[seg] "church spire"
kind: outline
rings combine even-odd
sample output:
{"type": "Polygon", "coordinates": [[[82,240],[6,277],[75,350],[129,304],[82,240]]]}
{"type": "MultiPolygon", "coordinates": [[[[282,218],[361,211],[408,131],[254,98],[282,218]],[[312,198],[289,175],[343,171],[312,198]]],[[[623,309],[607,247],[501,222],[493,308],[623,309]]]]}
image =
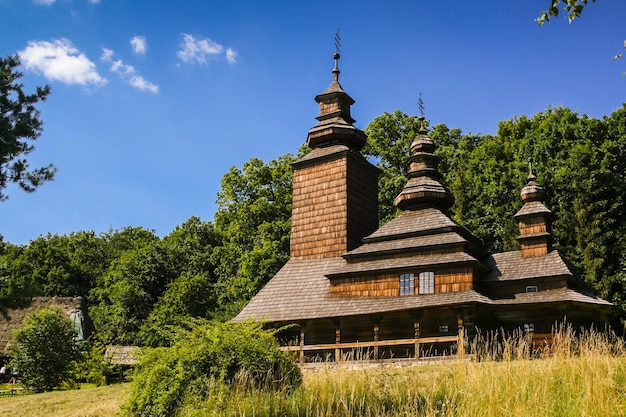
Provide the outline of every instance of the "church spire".
{"type": "Polygon", "coordinates": [[[323,92],[315,97],[320,106],[320,114],[316,118],[318,121],[317,125],[310,130],[307,139],[307,145],[312,148],[322,147],[337,144],[343,144],[355,150],[360,151],[366,143],[366,135],[359,129],[353,126],[354,120],[350,114],[350,106],[356,102],[343,90],[339,82],[339,61],[340,57],[339,50],[339,37],[337,32],[335,39],[336,52],[332,55],[335,63],[332,73],[334,78],[328,88],[323,92]]]}
{"type": "Polygon", "coordinates": [[[443,184],[441,174],[438,170],[438,158],[435,154],[435,144],[428,136],[428,131],[425,125],[425,118],[423,114],[424,105],[420,95],[419,106],[422,114],[419,118],[421,124],[419,129],[417,138],[413,141],[410,148],[411,154],[409,161],[410,167],[407,182],[400,194],[396,197],[394,204],[400,209],[404,210],[432,206],[445,210],[449,209],[454,203],[454,197],[443,184]]]}

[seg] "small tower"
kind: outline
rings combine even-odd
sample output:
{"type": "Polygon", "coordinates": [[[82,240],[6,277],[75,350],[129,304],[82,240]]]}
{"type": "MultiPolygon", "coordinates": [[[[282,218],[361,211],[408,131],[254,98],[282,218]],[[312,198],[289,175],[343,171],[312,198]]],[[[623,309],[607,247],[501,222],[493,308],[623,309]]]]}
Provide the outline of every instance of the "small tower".
{"type": "Polygon", "coordinates": [[[408,180],[401,192],[395,199],[394,203],[400,210],[417,209],[428,207],[436,207],[446,212],[454,203],[454,197],[442,183],[442,177],[438,169],[438,157],[434,154],[435,150],[435,144],[427,135],[428,131],[425,126],[424,121],[424,116],[420,116],[421,126],[418,132],[418,136],[412,143],[410,148],[411,156],[409,161],[410,165],[408,176],[408,180]]]}
{"type": "Polygon", "coordinates": [[[355,102],[343,89],[339,83],[339,51],[334,54],[333,81],[325,91],[314,98],[321,105],[317,123],[308,133],[307,145],[313,149],[309,154],[294,163],[291,245],[291,257],[305,259],[337,257],[361,245],[361,239],[378,228],[378,169],[367,161],[360,152],[366,142],[366,134],[352,125],[354,121],[350,114],[350,106],[355,102]]]}
{"type": "Polygon", "coordinates": [[[552,216],[552,212],[543,204],[545,193],[543,187],[536,182],[536,176],[533,170],[532,164],[533,160],[529,157],[529,174],[527,178],[527,184],[521,189],[521,198],[523,202],[523,206],[514,216],[515,220],[519,222],[520,235],[518,237],[521,247],[522,257],[526,258],[530,257],[546,255],[551,251],[551,225],[550,220],[552,216]]]}

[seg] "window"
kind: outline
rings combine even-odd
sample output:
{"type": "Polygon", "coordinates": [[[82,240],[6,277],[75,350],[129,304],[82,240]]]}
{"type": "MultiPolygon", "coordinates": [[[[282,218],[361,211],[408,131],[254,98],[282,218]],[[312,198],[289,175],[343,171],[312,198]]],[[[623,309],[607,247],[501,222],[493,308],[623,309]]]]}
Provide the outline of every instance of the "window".
{"type": "Polygon", "coordinates": [[[523,328],[525,333],[529,333],[534,332],[535,328],[534,327],[534,323],[524,323],[523,328]]]}
{"type": "Polygon", "coordinates": [[[535,285],[528,285],[530,286],[526,286],[526,292],[529,293],[534,293],[538,291],[538,287],[535,285]]]}
{"type": "Polygon", "coordinates": [[[412,295],[415,293],[414,288],[414,274],[410,273],[400,275],[400,296],[408,295],[412,295]]]}
{"type": "Polygon", "coordinates": [[[430,294],[434,293],[434,272],[420,272],[419,275],[419,294],[430,294]]]}
{"type": "Polygon", "coordinates": [[[439,333],[447,333],[449,330],[449,326],[447,325],[439,325],[438,328],[439,333]]]}

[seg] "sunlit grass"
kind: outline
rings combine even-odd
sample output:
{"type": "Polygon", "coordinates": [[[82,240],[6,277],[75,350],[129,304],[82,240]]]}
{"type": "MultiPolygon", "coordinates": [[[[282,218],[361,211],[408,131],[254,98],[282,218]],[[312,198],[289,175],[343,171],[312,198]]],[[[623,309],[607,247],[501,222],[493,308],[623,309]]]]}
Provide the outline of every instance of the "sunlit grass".
{"type": "Polygon", "coordinates": [[[520,334],[506,338],[495,335],[478,340],[473,347],[481,350],[477,361],[464,361],[395,368],[382,367],[352,370],[336,367],[332,364],[305,375],[303,387],[291,393],[248,392],[243,394],[235,390],[217,390],[210,400],[202,404],[189,403],[182,413],[185,417],[206,416],[309,416],[314,417],[385,416],[626,416],[626,353],[622,339],[595,332],[575,336],[569,328],[562,328],[555,335],[554,343],[532,351],[530,339],[520,334]]]}
{"type": "MultiPolygon", "coordinates": [[[[211,393],[206,401],[198,401],[194,395],[187,396],[180,415],[186,417],[221,416],[321,417],[450,416],[499,416],[626,416],[626,352],[622,340],[598,333],[575,336],[569,329],[561,329],[551,346],[544,346],[540,353],[532,354],[527,337],[517,336],[496,344],[497,336],[481,340],[483,352],[476,360],[409,366],[399,368],[377,367],[352,370],[328,364],[305,374],[303,387],[294,390],[278,392],[251,390],[242,384],[231,388],[217,383],[205,388],[211,393]]],[[[130,391],[128,384],[104,387],[26,395],[0,396],[0,407],[6,415],[17,416],[110,417],[122,415],[120,410],[130,391]]]]}
{"type": "Polygon", "coordinates": [[[66,390],[35,394],[12,395],[8,394],[0,395],[0,409],[4,415],[15,417],[113,417],[119,415],[120,406],[126,399],[130,391],[129,384],[120,384],[103,387],[91,388],[86,387],[76,390],[66,390]]]}

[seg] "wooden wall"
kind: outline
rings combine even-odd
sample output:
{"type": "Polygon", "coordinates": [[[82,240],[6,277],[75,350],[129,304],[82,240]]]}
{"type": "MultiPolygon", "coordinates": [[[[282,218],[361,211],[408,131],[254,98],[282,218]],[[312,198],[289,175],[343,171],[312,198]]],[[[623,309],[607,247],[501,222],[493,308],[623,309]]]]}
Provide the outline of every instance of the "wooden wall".
{"type": "MultiPolygon", "coordinates": [[[[397,273],[383,274],[371,276],[336,279],[331,282],[330,293],[334,295],[375,297],[388,296],[400,296],[400,272],[397,273]]],[[[473,270],[470,266],[460,268],[451,268],[436,270],[434,276],[435,282],[434,293],[440,293],[464,291],[473,289],[473,270]]],[[[417,295],[418,287],[418,274],[426,270],[402,271],[402,273],[413,273],[415,277],[415,282],[414,286],[417,295]]]]}
{"type": "Polygon", "coordinates": [[[291,238],[291,258],[312,258],[338,257],[361,244],[361,239],[378,228],[377,205],[377,169],[366,161],[361,155],[350,151],[344,151],[296,166],[294,172],[294,181],[291,238]]]}
{"type": "Polygon", "coordinates": [[[524,258],[546,255],[550,250],[550,236],[545,234],[550,233],[548,222],[541,216],[527,218],[521,219],[519,223],[521,251],[524,258]],[[538,235],[536,238],[532,237],[538,235]]]}

